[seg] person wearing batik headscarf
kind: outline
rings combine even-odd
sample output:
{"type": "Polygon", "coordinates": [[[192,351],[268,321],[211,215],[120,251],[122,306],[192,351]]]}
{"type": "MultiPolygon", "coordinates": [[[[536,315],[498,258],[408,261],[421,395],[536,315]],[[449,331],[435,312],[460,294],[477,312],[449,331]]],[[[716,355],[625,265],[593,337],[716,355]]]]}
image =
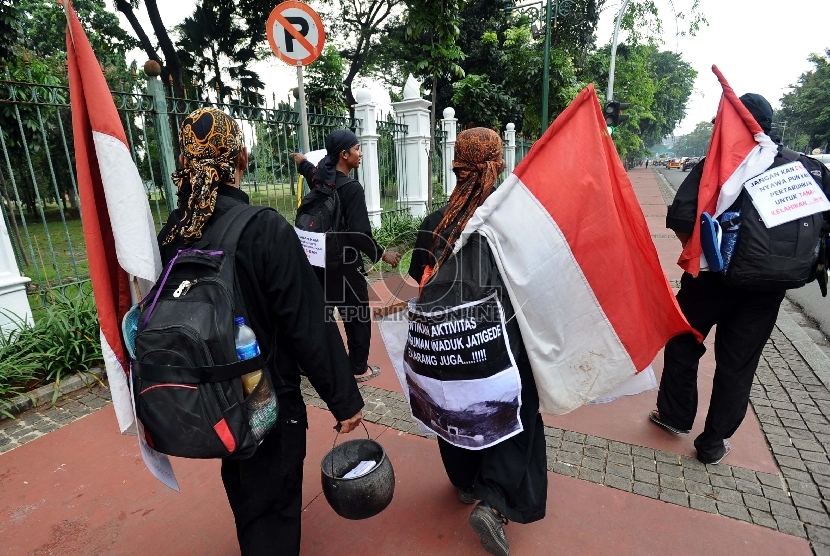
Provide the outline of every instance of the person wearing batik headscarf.
{"type": "MultiPolygon", "coordinates": [[[[278,425],[267,434],[252,457],[244,460],[222,460],[221,475],[235,523],[242,555],[299,555],[300,546],[303,466],[306,448],[307,413],[300,389],[300,365],[344,431],[351,431],[360,422],[363,405],[339,331],[333,322],[326,322],[324,298],[295,230],[277,211],[265,209],[255,215],[246,226],[238,242],[234,259],[239,290],[262,354],[279,398],[278,425]]],[[[173,211],[158,237],[163,263],[167,264],[183,248],[198,248],[200,239],[233,207],[250,202],[247,194],[239,188],[248,160],[240,126],[220,109],[206,108],[194,111],[185,118],[180,131],[180,167],[172,176],[178,188],[178,208],[173,211]]]]}
{"type": "Polygon", "coordinates": [[[464,449],[438,438],[440,453],[450,481],[457,489],[460,501],[470,504],[480,501],[470,515],[469,521],[485,549],[492,554],[507,556],[510,550],[503,527],[510,520],[520,523],[531,523],[545,516],[547,488],[547,465],[543,423],[539,409],[539,398],[527,355],[516,320],[514,310],[486,240],[475,233],[457,253],[453,253],[453,247],[470,218],[495,189],[497,179],[504,168],[501,139],[496,132],[485,127],[462,131],[457,137],[453,167],[458,181],[446,206],[427,216],[419,230],[409,272],[411,277],[423,286],[416,307],[424,313],[482,300],[496,291],[503,308],[507,334],[521,381],[521,405],[519,415],[523,431],[483,450],[464,449]],[[448,285],[445,277],[430,284],[430,278],[439,277],[441,265],[455,263],[451,275],[458,269],[475,269],[476,276],[458,276],[464,286],[448,285]]]}
{"type": "Polygon", "coordinates": [[[359,383],[375,377],[380,373],[380,367],[368,365],[371,336],[371,317],[369,305],[368,286],[366,281],[362,254],[375,263],[382,260],[393,267],[397,266],[401,257],[398,252],[383,249],[374,239],[366,205],[363,188],[359,182],[348,175],[360,165],[362,154],[357,136],[349,130],[336,130],[327,136],[325,142],[327,155],[315,166],[299,153],[292,154],[300,172],[306,179],[312,188],[327,187],[334,189],[339,198],[343,220],[340,233],[344,246],[341,263],[335,268],[315,268],[319,281],[324,287],[329,316],[337,308],[345,329],[353,375],[359,383]]]}

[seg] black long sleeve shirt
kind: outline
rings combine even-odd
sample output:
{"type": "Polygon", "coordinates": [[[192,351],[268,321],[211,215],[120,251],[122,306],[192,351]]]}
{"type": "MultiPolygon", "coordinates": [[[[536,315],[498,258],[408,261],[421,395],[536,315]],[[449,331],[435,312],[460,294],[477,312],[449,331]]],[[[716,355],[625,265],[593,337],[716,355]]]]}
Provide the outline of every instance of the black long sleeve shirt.
{"type": "MultiPolygon", "coordinates": [[[[366,205],[363,187],[357,180],[350,179],[348,182],[337,188],[336,192],[339,196],[345,229],[345,236],[344,245],[363,253],[374,263],[380,260],[385,249],[378,244],[373,235],[366,205]]],[[[315,166],[305,159],[299,166],[299,172],[304,176],[308,183],[312,184],[312,176],[315,166]]],[[[360,266],[360,259],[347,257],[346,264],[360,266]]],[[[344,177],[349,178],[344,172],[337,171],[338,183],[344,177]]]]}
{"type": "MultiPolygon", "coordinates": [[[[440,223],[446,211],[447,205],[427,216],[422,222],[417,234],[415,244],[410,263],[409,275],[420,285],[425,270],[427,266],[434,267],[436,259],[431,250],[435,236],[434,231],[440,223]]],[[[437,246],[442,249],[446,246],[442,243],[437,246]]]]}
{"type": "MultiPolygon", "coordinates": [[[[342,339],[335,322],[326,322],[323,292],[293,228],[278,212],[266,210],[255,216],[245,228],[236,250],[236,271],[251,327],[255,333],[264,359],[269,362],[269,369],[280,400],[280,419],[305,419],[305,407],[300,390],[300,367],[338,421],[342,421],[355,415],[365,405],[356,384],[342,339]]],[[[240,201],[248,205],[248,194],[235,187],[220,185],[216,208],[205,229],[240,201]]],[[[158,236],[163,264],[167,264],[184,245],[180,237],[165,247],[162,242],[171,227],[181,216],[181,211],[176,209],[158,236]]]]}

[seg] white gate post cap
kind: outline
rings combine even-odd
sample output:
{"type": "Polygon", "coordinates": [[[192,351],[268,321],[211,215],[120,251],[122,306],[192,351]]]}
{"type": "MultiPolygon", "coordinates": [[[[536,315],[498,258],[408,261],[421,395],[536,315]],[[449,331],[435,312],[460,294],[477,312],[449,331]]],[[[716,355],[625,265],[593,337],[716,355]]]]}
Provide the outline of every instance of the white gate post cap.
{"type": "Polygon", "coordinates": [[[360,88],[355,90],[354,95],[357,104],[369,104],[372,100],[372,93],[370,89],[366,88],[360,88]]]}
{"type": "Polygon", "coordinates": [[[410,73],[404,86],[403,96],[404,100],[418,99],[421,98],[420,93],[420,84],[414,77],[411,73],[410,73]]]}
{"type": "Polygon", "coordinates": [[[448,107],[443,110],[443,118],[447,120],[452,119],[455,117],[455,109],[452,107],[448,107]]]}

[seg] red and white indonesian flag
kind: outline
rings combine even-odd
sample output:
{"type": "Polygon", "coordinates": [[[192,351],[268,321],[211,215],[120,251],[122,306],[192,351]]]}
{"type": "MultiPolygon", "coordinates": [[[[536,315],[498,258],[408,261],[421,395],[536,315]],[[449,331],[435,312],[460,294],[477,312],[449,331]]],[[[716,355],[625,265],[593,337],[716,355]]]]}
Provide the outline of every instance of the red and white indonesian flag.
{"type": "Polygon", "coordinates": [[[74,10],[67,4],[67,54],[78,186],[89,267],[100,324],[102,348],[115,411],[121,432],[131,430],[134,420],[127,375],[127,357],[120,326],[122,319],[138,293],[136,287],[145,295],[160,273],[161,265],[151,212],[141,178],[131,156],[126,136],[110,92],[95,55],[74,10]]]}
{"type": "Polygon", "coordinates": [[[777,145],[764,132],[727,82],[717,67],[713,65],[712,69],[722,86],[723,90],[714,125],[712,138],[707,154],[699,188],[697,216],[693,233],[678,261],[678,265],[696,277],[700,271],[708,268],[700,243],[700,216],[704,211],[716,218],[732,205],[739,195],[745,182],[767,170],[773,162],[777,152],[777,145]]]}
{"type": "Polygon", "coordinates": [[[469,235],[478,231],[488,239],[513,304],[539,392],[542,412],[561,415],[605,394],[648,367],[658,352],[673,335],[693,331],[680,311],[658,259],[643,213],[606,127],[593,85],[586,87],[562,113],[516,169],[473,215],[456,247],[460,247],[469,235]]]}

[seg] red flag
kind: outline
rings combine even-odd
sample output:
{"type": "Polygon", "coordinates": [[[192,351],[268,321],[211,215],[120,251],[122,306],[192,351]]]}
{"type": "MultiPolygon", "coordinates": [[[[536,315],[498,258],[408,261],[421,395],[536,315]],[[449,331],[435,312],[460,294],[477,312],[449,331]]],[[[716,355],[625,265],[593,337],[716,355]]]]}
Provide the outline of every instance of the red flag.
{"type": "Polygon", "coordinates": [[[607,129],[593,86],[588,86],[562,113],[507,180],[480,207],[463,232],[463,238],[476,231],[488,238],[516,311],[523,339],[528,351],[543,412],[562,414],[601,396],[648,367],[658,352],[673,335],[693,331],[680,311],[660,264],[644,215],[607,129]]]}
{"type": "Polygon", "coordinates": [[[778,147],[764,132],[727,82],[717,67],[713,65],[712,69],[722,86],[723,90],[715,121],[712,138],[706,158],[699,189],[697,213],[694,230],[678,261],[678,265],[696,277],[701,269],[700,218],[703,211],[714,217],[723,213],[738,197],[744,182],[766,170],[773,162],[778,147]]]}
{"type": "Polygon", "coordinates": [[[101,330],[101,341],[113,402],[121,431],[129,429],[133,422],[126,372],[127,357],[120,327],[121,320],[131,306],[132,283],[131,276],[146,280],[144,289],[156,279],[161,267],[151,213],[142,181],[132,159],[124,130],[107,84],[94,53],[74,10],[67,2],[67,55],[77,175],[84,232],[91,279],[101,330]]]}

